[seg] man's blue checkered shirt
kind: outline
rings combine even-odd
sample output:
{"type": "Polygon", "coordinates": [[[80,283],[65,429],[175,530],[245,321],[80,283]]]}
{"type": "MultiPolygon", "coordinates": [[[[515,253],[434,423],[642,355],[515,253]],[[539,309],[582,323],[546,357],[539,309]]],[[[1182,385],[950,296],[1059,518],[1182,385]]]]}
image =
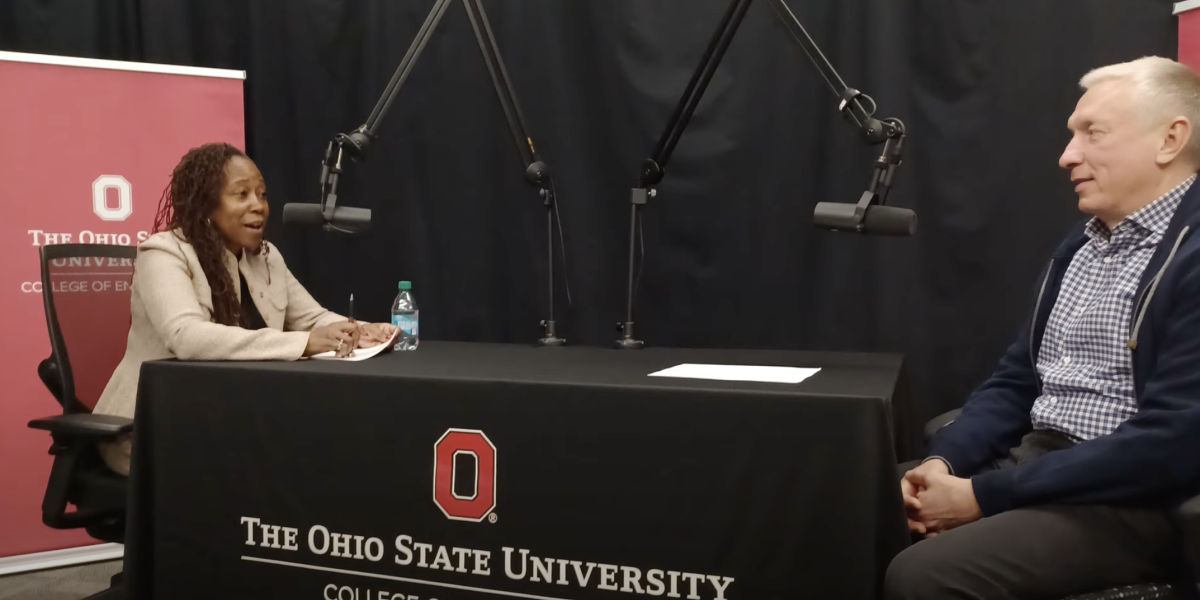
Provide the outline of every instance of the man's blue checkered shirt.
{"type": "Polygon", "coordinates": [[[1125,219],[1110,232],[1104,222],[1094,218],[1088,224],[1085,231],[1090,240],[1075,254],[1066,272],[1037,356],[1037,371],[1043,383],[1042,394],[1036,399],[1031,414],[1034,429],[1057,430],[1081,441],[1108,434],[1137,411],[1132,374],[1132,355],[1126,344],[1138,284],[1145,268],[1162,239],[1183,195],[1197,179],[1194,175],[1173,190],[1125,219]]]}

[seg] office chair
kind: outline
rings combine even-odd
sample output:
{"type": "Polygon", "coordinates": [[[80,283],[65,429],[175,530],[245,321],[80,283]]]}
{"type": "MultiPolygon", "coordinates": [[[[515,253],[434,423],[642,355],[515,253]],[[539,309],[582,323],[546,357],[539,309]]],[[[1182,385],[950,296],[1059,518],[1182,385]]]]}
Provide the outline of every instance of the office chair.
{"type": "MultiPolygon", "coordinates": [[[[124,355],[130,321],[131,286],[136,248],[110,245],[70,244],[43,246],[40,253],[43,300],[52,353],[38,365],[38,376],[62,407],[62,414],[31,421],[29,427],[50,432],[52,439],[50,454],[55,456],[42,506],[42,521],[54,529],[85,528],[90,536],[103,542],[124,543],[127,479],[110,470],[100,457],[96,444],[115,439],[134,430],[132,419],[91,413],[114,369],[124,355]],[[67,512],[68,504],[75,506],[73,511],[67,512]]],[[[110,588],[86,600],[118,600],[124,597],[119,573],[112,578],[110,588]]]]}
{"type": "MultiPolygon", "coordinates": [[[[1176,600],[1193,597],[1181,593],[1172,584],[1165,582],[1147,582],[1134,585],[1124,586],[1073,596],[1065,600],[1176,600]]],[[[1200,588],[1200,496],[1196,496],[1177,508],[1174,516],[1182,534],[1187,565],[1198,588],[1200,588]]],[[[924,428],[924,438],[927,446],[937,432],[944,427],[950,426],[961,413],[963,409],[955,409],[931,419],[924,428]]]]}

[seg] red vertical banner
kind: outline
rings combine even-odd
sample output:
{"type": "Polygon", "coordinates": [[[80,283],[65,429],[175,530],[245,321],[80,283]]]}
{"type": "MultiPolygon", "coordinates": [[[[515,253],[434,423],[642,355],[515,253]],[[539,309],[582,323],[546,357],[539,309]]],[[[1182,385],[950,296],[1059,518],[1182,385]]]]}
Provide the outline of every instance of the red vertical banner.
{"type": "Polygon", "coordinates": [[[1200,1],[1193,0],[1185,2],[1175,3],[1175,13],[1178,17],[1178,61],[1183,63],[1200,72],[1200,1]]]}
{"type": "MultiPolygon", "coordinates": [[[[0,310],[4,315],[6,344],[0,345],[4,382],[0,405],[0,558],[95,543],[83,531],[54,531],[41,524],[40,507],[51,464],[48,433],[27,429],[27,421],[62,411],[36,375],[37,363],[51,354],[44,318],[38,248],[46,244],[81,243],[136,245],[149,235],[159,199],[176,163],[191,148],[210,142],[227,142],[244,149],[243,72],[0,52],[0,251],[0,310]]],[[[106,319],[104,312],[96,312],[95,319],[106,319]]]]}

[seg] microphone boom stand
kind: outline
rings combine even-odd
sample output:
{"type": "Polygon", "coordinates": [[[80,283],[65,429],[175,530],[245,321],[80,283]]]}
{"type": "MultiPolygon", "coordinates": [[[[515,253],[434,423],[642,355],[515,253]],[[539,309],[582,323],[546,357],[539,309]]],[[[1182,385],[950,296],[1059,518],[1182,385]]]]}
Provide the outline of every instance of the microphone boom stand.
{"type": "MultiPolygon", "coordinates": [[[[650,158],[642,163],[637,186],[632,190],[628,264],[626,321],[616,324],[621,336],[614,344],[618,349],[642,349],[645,343],[635,337],[633,320],[635,243],[641,208],[657,195],[656,187],[662,180],[671,156],[753,0],[732,0],[650,158]]],[[[857,205],[843,205],[853,208],[842,218],[861,232],[868,206],[885,202],[900,158],[904,137],[904,126],[898,119],[875,119],[875,101],[857,90],[847,86],[783,0],[770,0],[778,16],[822,75],[829,86],[840,99],[839,110],[850,124],[857,128],[864,140],[871,144],[886,143],[883,153],[877,160],[869,189],[857,205]],[[863,106],[862,99],[871,100],[870,112],[863,106]]]]}
{"type": "MultiPolygon", "coordinates": [[[[554,229],[558,216],[553,180],[549,166],[540,158],[528,129],[481,0],[462,0],[517,148],[526,167],[524,175],[527,182],[539,188],[539,195],[547,212],[549,318],[541,321],[544,336],[537,341],[540,346],[556,347],[565,345],[567,340],[558,337],[554,312],[554,229]]],[[[337,187],[343,171],[343,158],[347,155],[356,161],[362,158],[364,151],[375,138],[380,125],[440,22],[452,0],[437,0],[366,122],[349,134],[339,133],[327,144],[320,179],[321,191],[320,202],[327,232],[356,233],[339,227],[334,222],[335,211],[360,211],[368,214],[365,218],[369,224],[369,210],[337,207],[337,187]]],[[[559,221],[558,231],[561,238],[562,229],[559,221]]]]}
{"type": "Polygon", "coordinates": [[[320,177],[320,202],[325,223],[323,227],[327,232],[356,233],[338,227],[332,222],[337,206],[337,190],[340,177],[343,172],[343,158],[346,153],[355,161],[361,159],[365,150],[376,137],[375,133],[399,93],[433,33],[440,23],[451,0],[437,0],[365,123],[349,134],[339,133],[327,144],[320,177]]]}
{"type": "Polygon", "coordinates": [[[626,321],[617,324],[617,330],[623,335],[614,343],[618,349],[639,349],[644,347],[644,342],[635,338],[633,313],[635,242],[641,208],[657,195],[656,185],[664,178],[666,167],[681,136],[685,130],[746,12],[752,0],[733,0],[705,51],[700,64],[694,73],[676,107],[650,158],[643,162],[636,187],[632,190],[631,201],[626,321]]]}
{"type": "MultiPolygon", "coordinates": [[[[867,209],[873,205],[884,206],[893,182],[896,168],[900,165],[905,136],[904,124],[896,118],[877,119],[873,116],[877,108],[873,98],[847,85],[788,6],[783,0],[769,0],[778,17],[820,73],[829,87],[839,99],[839,110],[847,122],[857,129],[864,141],[873,145],[884,143],[884,148],[874,164],[873,174],[868,189],[856,205],[841,203],[818,203],[814,210],[814,218],[841,228],[861,232],[865,230],[867,209]],[[863,100],[870,100],[870,112],[863,106],[863,100]]],[[[906,234],[911,235],[915,227],[915,218],[906,234]]]]}
{"type": "MultiPolygon", "coordinates": [[[[471,25],[481,49],[516,147],[526,168],[524,174],[526,182],[538,188],[538,193],[546,210],[547,235],[548,303],[549,318],[541,321],[543,335],[537,342],[538,346],[555,347],[566,345],[566,339],[558,337],[554,312],[555,307],[554,294],[555,283],[554,272],[554,227],[558,212],[552,177],[549,166],[540,158],[528,128],[481,0],[463,0],[471,25]]],[[[558,233],[562,235],[561,222],[558,233]]]]}

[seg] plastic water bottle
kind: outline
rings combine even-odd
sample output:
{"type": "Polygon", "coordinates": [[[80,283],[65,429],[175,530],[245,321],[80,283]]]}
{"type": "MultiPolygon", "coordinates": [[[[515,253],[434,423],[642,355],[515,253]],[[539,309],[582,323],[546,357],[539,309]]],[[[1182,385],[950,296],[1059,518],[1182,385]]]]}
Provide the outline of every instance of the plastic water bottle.
{"type": "Polygon", "coordinates": [[[400,334],[393,350],[398,351],[416,351],[419,341],[419,310],[411,291],[411,281],[400,281],[398,285],[399,292],[392,306],[391,312],[393,325],[400,329],[400,334]]]}

